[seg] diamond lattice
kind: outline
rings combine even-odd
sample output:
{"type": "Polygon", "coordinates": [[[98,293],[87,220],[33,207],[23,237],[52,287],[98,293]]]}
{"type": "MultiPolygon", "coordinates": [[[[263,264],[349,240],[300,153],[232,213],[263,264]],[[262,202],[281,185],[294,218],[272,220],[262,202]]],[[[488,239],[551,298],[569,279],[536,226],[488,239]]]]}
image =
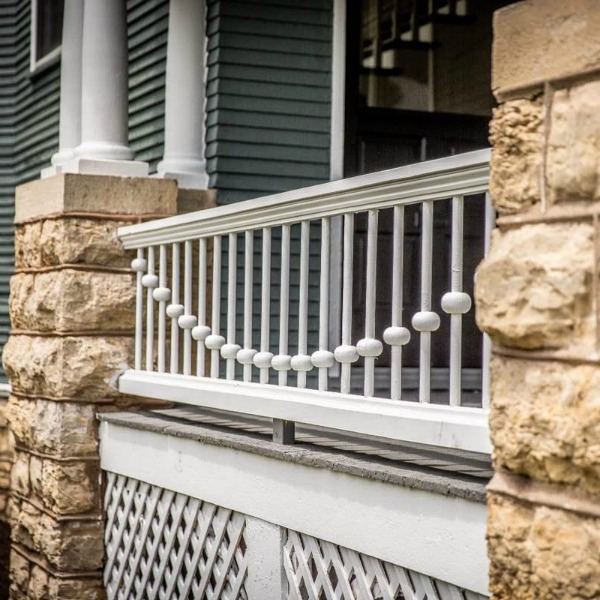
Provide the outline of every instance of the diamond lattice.
{"type": "Polygon", "coordinates": [[[319,539],[287,529],[283,553],[284,568],[288,586],[286,600],[484,600],[484,596],[468,591],[430,577],[319,539]]]}
{"type": "Polygon", "coordinates": [[[104,576],[108,600],[163,600],[246,600],[247,596],[244,587],[247,570],[244,534],[245,517],[227,509],[133,479],[107,472],[107,487],[105,495],[106,524],[105,543],[107,558],[104,576]]]}

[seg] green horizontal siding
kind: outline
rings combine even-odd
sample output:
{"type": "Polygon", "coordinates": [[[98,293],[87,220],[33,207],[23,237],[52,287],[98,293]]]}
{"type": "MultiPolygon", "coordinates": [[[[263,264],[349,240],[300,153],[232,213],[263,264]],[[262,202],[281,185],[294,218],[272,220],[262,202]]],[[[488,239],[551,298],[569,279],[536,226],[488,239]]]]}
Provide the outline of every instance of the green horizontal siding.
{"type": "Polygon", "coordinates": [[[212,187],[217,187],[219,203],[227,203],[319,183],[328,180],[329,168],[332,4],[330,0],[312,0],[298,4],[288,0],[208,0],[207,21],[208,42],[207,111],[207,166],[212,187]]]}

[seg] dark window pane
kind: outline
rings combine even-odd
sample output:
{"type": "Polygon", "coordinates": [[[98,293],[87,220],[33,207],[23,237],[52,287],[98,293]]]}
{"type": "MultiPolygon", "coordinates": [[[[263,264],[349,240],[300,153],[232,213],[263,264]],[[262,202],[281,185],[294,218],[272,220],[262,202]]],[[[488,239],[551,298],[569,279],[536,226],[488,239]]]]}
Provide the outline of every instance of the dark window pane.
{"type": "Polygon", "coordinates": [[[37,29],[36,33],[37,39],[35,60],[41,59],[61,44],[64,0],[38,0],[37,7],[37,29]]]}

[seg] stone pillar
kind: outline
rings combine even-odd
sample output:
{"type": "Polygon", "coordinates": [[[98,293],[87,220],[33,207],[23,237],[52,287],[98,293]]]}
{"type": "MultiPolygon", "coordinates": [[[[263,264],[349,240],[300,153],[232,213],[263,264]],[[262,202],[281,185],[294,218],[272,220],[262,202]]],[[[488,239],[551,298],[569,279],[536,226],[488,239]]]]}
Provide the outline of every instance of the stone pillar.
{"type": "Polygon", "coordinates": [[[491,194],[499,215],[490,253],[478,270],[476,281],[477,322],[492,338],[494,347],[490,424],[495,475],[489,487],[488,549],[490,560],[490,589],[495,600],[600,598],[600,312],[599,307],[600,205],[600,4],[594,0],[528,0],[497,11],[494,24],[493,86],[498,103],[491,126],[492,155],[491,194]]]}
{"type": "Polygon", "coordinates": [[[125,254],[116,236],[116,227],[137,221],[176,213],[176,183],[167,180],[62,174],[18,187],[16,194],[16,273],[12,279],[10,304],[12,332],[2,357],[13,390],[6,411],[15,443],[15,461],[12,469],[10,518],[12,529],[11,566],[11,599],[32,598],[86,600],[105,598],[102,584],[103,548],[102,496],[98,450],[96,413],[136,405],[136,400],[119,395],[116,386],[118,375],[132,363],[134,319],[134,282],[130,267],[131,256],[125,254]]]}
{"type": "Polygon", "coordinates": [[[126,8],[124,0],[85,0],[83,20],[82,63],[81,85],[82,91],[81,120],[81,143],[76,150],[76,159],[65,166],[64,172],[129,176],[144,176],[148,174],[148,163],[132,161],[134,154],[128,143],[128,70],[126,8]]]}
{"type": "Polygon", "coordinates": [[[76,149],[79,145],[81,140],[81,84],[82,66],[81,62],[82,46],[82,36],[84,5],[84,0],[65,0],[64,8],[63,31],[61,47],[60,115],[59,120],[59,151],[52,156],[52,167],[42,170],[42,177],[52,176],[59,172],[62,165],[74,158],[76,149]]]}
{"type": "Polygon", "coordinates": [[[157,167],[158,176],[177,179],[180,187],[187,189],[206,189],[208,185],[208,178],[206,173],[204,124],[205,110],[205,26],[204,3],[196,0],[173,0],[170,5],[166,74],[165,121],[165,144],[164,157],[157,167]]]}

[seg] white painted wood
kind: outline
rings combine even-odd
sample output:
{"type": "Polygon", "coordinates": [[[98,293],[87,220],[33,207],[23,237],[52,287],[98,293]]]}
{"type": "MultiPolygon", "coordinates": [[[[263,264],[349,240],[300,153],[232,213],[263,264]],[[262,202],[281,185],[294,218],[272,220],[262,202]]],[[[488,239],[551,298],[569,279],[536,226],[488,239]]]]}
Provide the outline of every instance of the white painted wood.
{"type": "MultiPolygon", "coordinates": [[[[394,220],[392,270],[392,312],[391,319],[392,327],[401,327],[402,323],[404,271],[403,267],[404,257],[404,206],[396,206],[394,209],[394,220]]],[[[395,400],[400,400],[402,393],[402,344],[394,344],[391,349],[391,398],[395,400]]]]}
{"type": "MultiPolygon", "coordinates": [[[[376,210],[370,210],[368,214],[367,253],[366,267],[365,292],[366,303],[365,308],[365,340],[373,340],[375,337],[375,314],[376,306],[377,266],[378,221],[378,214],[376,210]]],[[[370,397],[374,395],[375,363],[375,356],[366,355],[364,358],[364,393],[365,397],[370,397]]]]}
{"type": "MultiPolygon", "coordinates": [[[[237,234],[230,234],[228,240],[228,279],[227,302],[227,344],[232,346],[235,345],[236,327],[237,294],[236,290],[237,276],[237,234]]],[[[226,361],[226,379],[235,379],[235,372],[236,358],[228,358],[226,361]]]]}
{"type": "Polygon", "coordinates": [[[260,370],[260,383],[265,384],[269,382],[269,366],[263,366],[263,364],[270,365],[269,356],[270,328],[271,280],[271,245],[272,233],[270,228],[266,228],[262,230],[262,253],[261,276],[261,321],[260,350],[263,360],[258,366],[260,370]]]}
{"type": "MultiPolygon", "coordinates": [[[[290,226],[285,224],[282,228],[281,253],[280,284],[280,320],[279,343],[279,356],[284,358],[287,367],[288,347],[289,305],[289,282],[290,260],[290,226]]],[[[287,385],[288,368],[281,368],[278,372],[278,383],[281,387],[287,385]]]]}
{"type": "Polygon", "coordinates": [[[339,352],[341,348],[337,348],[335,353],[337,361],[342,363],[341,372],[340,389],[342,393],[350,393],[351,387],[351,363],[357,360],[358,356],[352,343],[353,285],[353,275],[354,263],[353,259],[354,245],[354,214],[344,214],[343,274],[342,311],[342,325],[341,340],[342,346],[340,347],[349,351],[345,352],[347,360],[341,360],[339,352]]]}
{"type": "MultiPolygon", "coordinates": [[[[136,370],[141,370],[142,366],[143,340],[143,320],[144,300],[143,293],[144,289],[142,283],[143,271],[141,268],[136,270],[136,306],[135,329],[135,345],[134,364],[136,370]]],[[[143,249],[137,249],[137,260],[140,265],[145,261],[143,249]]]]}
{"type": "MultiPolygon", "coordinates": [[[[216,336],[220,335],[221,290],[221,267],[222,239],[220,235],[213,238],[213,264],[212,287],[212,335],[216,336]]],[[[219,365],[220,349],[211,349],[211,378],[219,378],[219,365]]]]}
{"type": "Polygon", "coordinates": [[[346,51],[346,0],[333,0],[332,66],[331,115],[330,160],[330,180],[340,180],[344,174],[344,155],[345,121],[346,51]]]}
{"type": "MultiPolygon", "coordinates": [[[[193,246],[191,240],[186,240],[184,244],[184,315],[192,315],[192,278],[193,260],[192,256],[193,246]]],[[[183,375],[191,375],[192,371],[192,339],[190,327],[185,327],[183,333],[183,375]]]]}
{"type": "Polygon", "coordinates": [[[170,4],[167,49],[165,99],[165,146],[163,159],[157,166],[158,176],[177,179],[180,188],[206,189],[208,185],[205,156],[205,44],[205,2],[196,0],[172,0],[170,4]]]}
{"type": "Polygon", "coordinates": [[[284,598],[284,577],[282,561],[283,531],[279,526],[251,516],[246,516],[245,522],[244,538],[247,546],[245,557],[248,567],[248,572],[244,586],[249,600],[255,600],[284,598]]]}
{"type": "MultiPolygon", "coordinates": [[[[146,296],[146,371],[153,371],[154,347],[154,311],[153,288],[148,286],[146,296]]],[[[148,275],[154,275],[155,271],[155,250],[153,246],[147,249],[148,257],[148,275]]]]}
{"type": "MultiPolygon", "coordinates": [[[[39,25],[38,22],[38,7],[41,0],[31,0],[30,5],[30,51],[29,70],[32,75],[40,72],[48,68],[52,65],[57,63],[61,58],[62,50],[62,46],[57,47],[44,56],[38,59],[37,56],[38,38],[37,33],[39,25]]],[[[64,42],[64,32],[63,34],[63,44],[64,42]]]]}
{"type": "Polygon", "coordinates": [[[486,521],[486,505],[457,498],[270,458],[225,447],[198,443],[194,440],[128,428],[103,422],[101,426],[100,458],[103,469],[210,502],[306,534],[311,535],[479,593],[487,594],[486,521]]]}
{"type": "MultiPolygon", "coordinates": [[[[330,255],[331,223],[330,218],[326,217],[321,220],[321,252],[320,273],[319,326],[319,349],[321,353],[325,353],[329,351],[329,316],[330,266],[330,255]]],[[[319,390],[326,391],[328,387],[328,366],[318,367],[318,386],[319,390]]],[[[333,355],[331,355],[332,362],[333,364],[333,355]]]]}
{"type": "MultiPolygon", "coordinates": [[[[482,359],[482,407],[488,410],[491,396],[490,383],[490,367],[492,351],[491,339],[488,334],[484,333],[483,336],[482,359]]],[[[488,191],[485,196],[484,256],[488,255],[490,248],[492,232],[495,226],[496,217],[496,213],[492,203],[490,195],[488,191]]]]}
{"type": "MultiPolygon", "coordinates": [[[[421,261],[421,313],[430,313],[432,305],[432,271],[433,249],[433,202],[427,201],[422,204],[421,261]]],[[[427,404],[430,400],[431,356],[431,329],[422,330],[418,329],[420,333],[419,384],[419,401],[427,404]]]]}
{"type": "MultiPolygon", "coordinates": [[[[244,349],[252,350],[253,301],[253,257],[254,247],[252,230],[245,232],[245,264],[244,271],[245,275],[244,292],[244,349]]],[[[252,381],[252,363],[249,362],[243,365],[243,379],[248,382],[252,381]]]]}
{"type": "MultiPolygon", "coordinates": [[[[299,294],[298,325],[298,341],[297,356],[293,358],[299,358],[298,363],[302,362],[301,357],[307,357],[308,304],[308,287],[309,265],[310,221],[302,221],[301,226],[300,270],[299,294]]],[[[306,370],[302,369],[298,369],[293,361],[292,366],[297,372],[297,388],[306,388],[306,370]]]]}
{"type": "MultiPolygon", "coordinates": [[[[158,303],[158,338],[157,342],[158,348],[158,352],[157,371],[163,373],[166,369],[166,301],[161,299],[158,303]]],[[[167,285],[167,247],[164,243],[159,246],[159,287],[165,289],[167,285]]]]}
{"type": "MultiPolygon", "coordinates": [[[[456,195],[452,200],[452,222],[451,245],[451,289],[454,294],[463,293],[463,238],[464,198],[456,195]]],[[[459,311],[451,314],[450,347],[450,355],[449,368],[450,372],[449,401],[450,405],[457,406],[461,404],[461,380],[462,358],[462,315],[459,311]]]]}
{"type": "Polygon", "coordinates": [[[477,408],[455,407],[357,396],[290,387],[268,386],[257,383],[235,382],[215,379],[167,375],[130,370],[119,378],[119,391],[125,393],[242,413],[268,417],[399,440],[487,453],[491,451],[487,422],[489,412],[477,408]]]}
{"type": "MultiPolygon", "coordinates": [[[[53,174],[59,171],[57,167],[74,158],[74,152],[81,142],[82,62],[82,45],[84,0],[64,0],[64,11],[61,48],[59,49],[61,62],[60,69],[60,105],[59,128],[59,150],[51,157],[51,163],[55,168],[53,174]]],[[[33,1],[32,8],[32,41],[35,37],[37,25],[35,21],[37,14],[37,0],[33,1]]],[[[32,60],[35,64],[35,49],[32,54],[32,60]]]]}
{"type": "MultiPolygon", "coordinates": [[[[130,161],[135,154],[128,144],[128,91],[126,7],[122,0],[86,0],[83,19],[82,64],[81,143],[76,150],[76,157],[97,162],[94,173],[101,173],[104,167],[109,175],[114,162],[130,161]]],[[[65,168],[70,171],[81,171],[87,169],[85,160],[65,168]]],[[[137,167],[144,166],[147,175],[147,164],[138,162],[131,165],[132,174],[138,174],[137,167]]],[[[122,174],[128,167],[122,164],[116,166],[122,174]]]]}
{"type": "Polygon", "coordinates": [[[356,211],[363,211],[401,204],[418,203],[426,200],[445,199],[460,194],[467,195],[486,192],[489,179],[489,150],[482,150],[346,179],[230,205],[120,228],[119,235],[126,249],[220,234],[277,226],[356,211]]]}
{"type": "MultiPolygon", "coordinates": [[[[180,244],[175,242],[172,246],[172,305],[178,305],[180,300],[180,244]]],[[[177,318],[171,318],[171,337],[170,360],[170,373],[179,373],[179,330],[177,318]]]]}
{"type": "MultiPolygon", "coordinates": [[[[198,324],[201,326],[207,326],[206,318],[207,280],[207,242],[206,238],[199,239],[199,249],[198,296],[198,324]]],[[[204,340],[198,340],[197,345],[197,376],[205,376],[205,370],[206,350],[204,340]]]]}

